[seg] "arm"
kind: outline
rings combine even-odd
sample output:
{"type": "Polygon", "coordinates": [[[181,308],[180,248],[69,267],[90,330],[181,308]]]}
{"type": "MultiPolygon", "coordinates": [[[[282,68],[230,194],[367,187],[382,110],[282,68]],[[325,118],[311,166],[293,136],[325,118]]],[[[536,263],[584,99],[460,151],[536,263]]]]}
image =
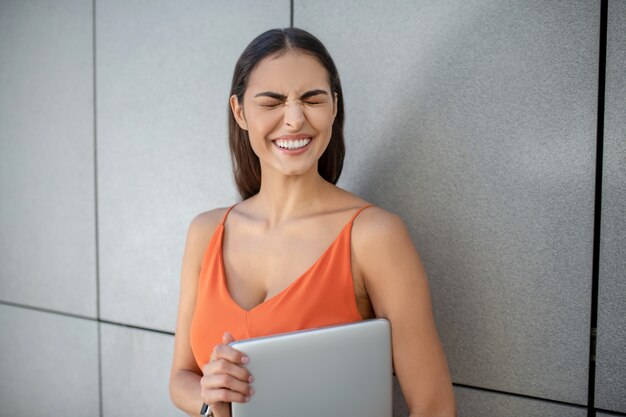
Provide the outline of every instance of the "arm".
{"type": "Polygon", "coordinates": [[[199,416],[203,401],[211,405],[215,417],[230,417],[230,401],[246,402],[253,393],[250,385],[252,378],[244,365],[247,358],[235,349],[227,345],[234,340],[228,332],[224,336],[223,343],[215,347],[209,363],[203,365],[202,370],[198,367],[190,345],[190,328],[195,307],[198,281],[203,256],[211,237],[224,214],[224,210],[215,210],[198,215],[192,222],[189,227],[182,265],[178,314],[174,345],[174,351],[169,388],[171,400],[177,407],[191,416],[199,416]]]}
{"type": "Polygon", "coordinates": [[[454,396],[446,359],[436,330],[425,271],[408,233],[401,219],[379,208],[366,209],[355,221],[352,240],[355,272],[361,275],[377,317],[387,318],[391,324],[394,368],[412,417],[451,417],[456,415],[454,396]]]}
{"type": "Polygon", "coordinates": [[[208,244],[211,234],[216,228],[215,216],[206,213],[195,218],[189,226],[182,264],[178,313],[175,336],[173,361],[170,376],[169,392],[172,402],[179,408],[191,416],[198,416],[202,405],[200,380],[203,372],[198,368],[192,352],[189,340],[189,332],[195,304],[198,277],[202,260],[203,250],[208,244]]]}

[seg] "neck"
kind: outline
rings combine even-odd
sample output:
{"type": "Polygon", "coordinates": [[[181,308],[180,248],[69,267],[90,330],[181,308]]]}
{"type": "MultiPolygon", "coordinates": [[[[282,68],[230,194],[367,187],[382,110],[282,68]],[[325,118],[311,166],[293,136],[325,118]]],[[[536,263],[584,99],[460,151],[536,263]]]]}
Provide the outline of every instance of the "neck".
{"type": "Polygon", "coordinates": [[[330,184],[321,177],[316,167],[309,172],[302,175],[287,176],[268,170],[262,171],[262,177],[260,191],[254,198],[259,210],[267,220],[269,228],[293,218],[300,217],[319,210],[330,184]]]}

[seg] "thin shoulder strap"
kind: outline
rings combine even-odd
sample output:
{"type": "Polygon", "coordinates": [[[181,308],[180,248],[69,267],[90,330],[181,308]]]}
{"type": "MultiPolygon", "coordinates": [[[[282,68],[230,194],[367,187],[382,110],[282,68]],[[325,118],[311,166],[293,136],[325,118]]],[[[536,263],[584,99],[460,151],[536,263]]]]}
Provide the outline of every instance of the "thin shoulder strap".
{"type": "Polygon", "coordinates": [[[359,209],[357,211],[353,216],[350,221],[351,224],[355,219],[361,212],[362,211],[367,208],[374,206],[371,204],[367,204],[365,205],[359,209]]]}
{"type": "Polygon", "coordinates": [[[223,226],[225,222],[227,217],[230,212],[237,204],[233,204],[235,205],[230,206],[225,213],[220,223],[221,226],[223,226]]]}

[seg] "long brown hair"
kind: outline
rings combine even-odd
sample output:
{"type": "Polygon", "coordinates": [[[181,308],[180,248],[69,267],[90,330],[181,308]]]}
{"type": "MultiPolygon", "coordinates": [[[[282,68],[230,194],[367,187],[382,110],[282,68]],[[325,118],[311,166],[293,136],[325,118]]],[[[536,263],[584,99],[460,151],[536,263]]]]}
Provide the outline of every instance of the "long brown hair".
{"type": "MultiPolygon", "coordinates": [[[[345,149],[343,132],[344,116],[343,98],[341,85],[337,69],[330,55],[322,43],[311,34],[303,30],[294,28],[268,30],[257,37],[248,45],[239,58],[235,66],[231,87],[230,95],[236,95],[238,101],[241,106],[250,75],[256,66],[263,58],[295,49],[309,54],[317,59],[328,71],[332,97],[337,94],[337,111],[332,128],[331,138],[328,146],[318,162],[318,172],[327,181],[336,184],[342,171],[345,149]]],[[[233,165],[233,171],[238,191],[244,200],[258,193],[261,185],[261,174],[260,163],[249,142],[248,132],[240,127],[236,121],[229,105],[228,112],[229,142],[233,165]]]]}

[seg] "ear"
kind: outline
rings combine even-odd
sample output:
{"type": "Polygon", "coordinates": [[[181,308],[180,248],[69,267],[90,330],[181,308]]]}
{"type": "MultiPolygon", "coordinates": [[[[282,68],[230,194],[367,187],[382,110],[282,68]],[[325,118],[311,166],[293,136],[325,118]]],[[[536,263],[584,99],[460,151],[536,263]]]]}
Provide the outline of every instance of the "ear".
{"type": "Polygon", "coordinates": [[[239,102],[236,95],[232,95],[230,98],[230,104],[231,110],[236,121],[243,130],[247,130],[247,123],[245,119],[244,110],[243,112],[243,107],[239,102]]]}
{"type": "Polygon", "coordinates": [[[333,115],[333,120],[335,119],[338,109],[338,95],[336,91],[334,94],[333,115]]]}

